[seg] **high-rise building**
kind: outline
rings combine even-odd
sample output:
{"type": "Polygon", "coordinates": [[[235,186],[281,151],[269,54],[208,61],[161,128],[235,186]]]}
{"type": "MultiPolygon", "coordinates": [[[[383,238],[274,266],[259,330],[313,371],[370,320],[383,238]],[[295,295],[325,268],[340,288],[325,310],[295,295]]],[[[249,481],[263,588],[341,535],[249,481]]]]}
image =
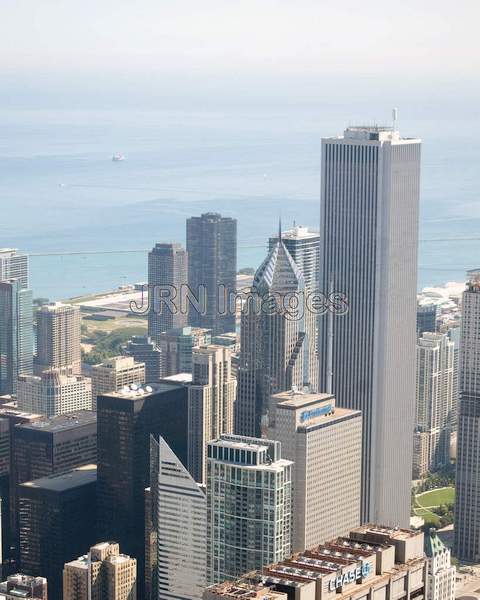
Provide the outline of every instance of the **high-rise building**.
{"type": "Polygon", "coordinates": [[[145,489],[150,486],[150,436],[162,435],[178,457],[185,465],[187,454],[187,387],[180,384],[168,383],[157,383],[143,388],[133,385],[128,388],[97,396],[98,441],[98,491],[97,496],[98,534],[101,539],[116,539],[125,552],[137,559],[138,571],[142,576],[138,581],[138,596],[143,599],[143,576],[145,564],[144,559],[145,546],[143,532],[145,528],[145,489]]]}
{"type": "Polygon", "coordinates": [[[316,356],[316,316],[306,306],[304,293],[305,287],[303,275],[291,257],[281,237],[256,272],[251,292],[244,305],[241,318],[241,338],[239,364],[237,373],[238,387],[235,415],[235,432],[242,435],[260,436],[265,424],[271,395],[297,387],[309,386],[312,391],[317,391],[318,362],[316,356]]]}
{"type": "Polygon", "coordinates": [[[63,571],[63,600],[136,600],[137,565],[136,559],[120,553],[120,548],[118,544],[113,542],[100,542],[91,547],[89,553],[65,564],[63,571]]]}
{"type": "Polygon", "coordinates": [[[19,485],[25,482],[52,475],[60,475],[82,466],[96,463],[97,451],[97,428],[96,413],[92,411],[77,411],[79,412],[59,416],[48,419],[29,418],[23,413],[14,419],[20,423],[12,428],[11,473],[10,495],[12,535],[15,545],[16,539],[18,510],[17,497],[19,485]]]}
{"type": "Polygon", "coordinates": [[[90,378],[80,375],[63,373],[58,369],[52,369],[41,372],[40,376],[30,375],[19,375],[17,390],[17,403],[20,410],[27,412],[42,414],[48,417],[52,417],[76,411],[92,409],[92,384],[90,378]]]}
{"type": "Polygon", "coordinates": [[[181,373],[190,373],[192,370],[192,349],[199,346],[208,345],[211,343],[211,330],[189,326],[181,328],[173,329],[160,334],[158,344],[162,352],[164,359],[164,376],[169,376],[181,373]]]}
{"type": "Polygon", "coordinates": [[[451,564],[451,552],[439,538],[435,529],[431,529],[425,536],[425,552],[427,559],[427,568],[428,580],[426,600],[454,600],[456,596],[456,570],[455,566],[451,564]]]}
{"type": "Polygon", "coordinates": [[[132,384],[138,384],[139,386],[145,382],[145,364],[141,362],[136,362],[132,356],[118,356],[109,359],[99,364],[92,367],[90,374],[92,382],[92,401],[93,409],[96,410],[96,401],[97,395],[112,391],[118,391],[124,386],[132,384]]]}
{"type": "Polygon", "coordinates": [[[223,217],[217,213],[205,213],[200,216],[187,219],[186,226],[186,245],[189,259],[188,282],[190,290],[195,296],[201,296],[203,289],[205,293],[206,305],[204,311],[189,307],[189,323],[194,326],[210,329],[214,335],[229,331],[235,331],[235,308],[230,301],[236,289],[237,251],[237,221],[231,218],[223,217]]]}
{"type": "Polygon", "coordinates": [[[418,304],[417,307],[416,321],[417,331],[417,336],[421,336],[425,332],[437,332],[437,324],[438,306],[435,304],[418,304]]]}
{"type": "Polygon", "coordinates": [[[48,600],[47,581],[44,577],[35,577],[18,573],[8,577],[6,581],[0,583],[0,600],[16,600],[19,598],[34,600],[48,600]]]}
{"type": "Polygon", "coordinates": [[[28,256],[19,252],[15,249],[4,248],[0,248],[0,281],[8,281],[14,279],[18,280],[21,288],[23,289],[28,288],[28,256]]]}
{"type": "Polygon", "coordinates": [[[424,332],[417,342],[417,378],[416,417],[414,439],[413,477],[416,479],[424,477],[428,471],[433,471],[448,464],[450,460],[450,437],[453,425],[453,415],[456,410],[453,404],[454,366],[454,342],[450,341],[447,334],[424,332]]]}
{"type": "Polygon", "coordinates": [[[221,346],[210,345],[193,349],[192,360],[192,383],[188,389],[188,469],[193,478],[198,482],[204,484],[206,480],[207,443],[218,438],[224,433],[233,433],[234,417],[234,408],[237,383],[231,372],[231,356],[228,348],[221,346]]]}
{"type": "MultiPolygon", "coordinates": [[[[342,137],[322,139],[320,262],[320,291],[341,294],[348,307],[340,316],[322,317],[319,324],[320,389],[334,393],[339,406],[361,410],[363,418],[362,522],[375,522],[398,526],[408,526],[410,517],[412,449],[405,446],[414,425],[415,403],[415,342],[420,156],[421,143],[419,139],[401,137],[397,130],[387,127],[348,127],[342,137]]],[[[336,310],[333,302],[329,311],[336,310]]]]}
{"type": "Polygon", "coordinates": [[[149,383],[157,382],[165,375],[164,358],[163,353],[155,341],[148,336],[132,336],[123,350],[125,355],[133,357],[137,363],[144,363],[145,367],[145,381],[149,383]]]}
{"type": "MultiPolygon", "coordinates": [[[[293,228],[282,232],[282,240],[295,263],[303,274],[306,288],[310,290],[317,290],[319,281],[319,260],[320,238],[318,232],[310,231],[308,227],[294,226],[293,228]]],[[[273,249],[278,241],[278,235],[269,238],[269,252],[273,249]]]]}
{"type": "Polygon", "coordinates": [[[19,487],[19,523],[20,545],[20,564],[23,572],[38,576],[41,572],[48,580],[48,600],[62,600],[62,573],[64,564],[81,554],[81,548],[89,547],[96,538],[95,523],[96,465],[88,465],[61,475],[46,477],[23,483],[19,487]]]}
{"type": "Polygon", "coordinates": [[[187,324],[187,314],[180,305],[180,300],[185,291],[185,287],[188,280],[188,262],[187,253],[179,243],[157,243],[148,256],[148,281],[150,300],[149,299],[150,309],[148,317],[148,334],[154,341],[158,342],[160,333],[173,328],[182,327],[187,324]]]}
{"type": "Polygon", "coordinates": [[[207,583],[212,584],[238,577],[243,574],[288,557],[291,552],[292,490],[292,461],[281,458],[281,443],[276,441],[223,434],[219,439],[208,444],[207,488],[207,583]]]}
{"type": "Polygon", "coordinates": [[[463,294],[460,354],[460,376],[459,380],[460,402],[458,417],[456,475],[456,483],[454,537],[455,554],[461,561],[476,562],[480,561],[480,479],[479,475],[480,463],[480,269],[470,271],[466,289],[463,294]]]}
{"type": "Polygon", "coordinates": [[[17,379],[20,374],[32,374],[33,364],[33,321],[32,294],[30,290],[21,286],[20,279],[14,279],[7,281],[0,281],[0,394],[15,394],[17,389],[17,379]]]}
{"type": "Polygon", "coordinates": [[[293,461],[292,542],[292,552],[299,552],[339,535],[347,535],[352,528],[360,526],[362,422],[361,412],[337,407],[333,396],[326,394],[317,394],[301,392],[284,392],[272,396],[268,437],[281,442],[282,456],[293,461]]]}
{"type": "Polygon", "coordinates": [[[155,465],[152,486],[155,490],[154,522],[157,532],[157,589],[155,599],[162,600],[169,600],[173,598],[191,600],[200,600],[206,584],[206,534],[207,504],[205,491],[189,474],[185,467],[164,439],[160,437],[158,441],[154,440],[152,461],[155,465]]]}
{"type": "Polygon", "coordinates": [[[81,329],[80,306],[55,302],[41,307],[36,313],[37,331],[37,354],[35,362],[35,368],[37,373],[47,369],[54,368],[64,369],[72,373],[81,374],[81,329]]]}
{"type": "Polygon", "coordinates": [[[368,598],[394,600],[400,596],[413,600],[427,597],[427,569],[423,549],[423,533],[404,529],[389,529],[379,525],[365,525],[354,530],[347,536],[335,539],[293,555],[282,561],[253,572],[247,573],[240,579],[210,586],[205,591],[203,600],[234,600],[240,598],[248,598],[252,600],[306,600],[317,598],[324,600],[349,600],[353,598],[368,598]]]}

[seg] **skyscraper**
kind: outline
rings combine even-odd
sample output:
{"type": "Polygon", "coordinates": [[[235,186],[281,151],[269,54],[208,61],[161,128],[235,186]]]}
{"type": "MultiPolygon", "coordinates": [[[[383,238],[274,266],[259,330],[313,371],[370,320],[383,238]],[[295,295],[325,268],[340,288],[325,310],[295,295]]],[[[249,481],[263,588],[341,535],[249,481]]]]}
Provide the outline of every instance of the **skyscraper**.
{"type": "Polygon", "coordinates": [[[157,530],[157,593],[154,599],[163,600],[180,599],[201,600],[203,591],[206,585],[206,524],[207,512],[206,495],[204,489],[195,482],[181,462],[164,439],[161,437],[153,443],[154,462],[156,466],[154,471],[152,485],[155,489],[154,523],[157,530]]]}
{"type": "Polygon", "coordinates": [[[206,309],[204,314],[190,306],[189,323],[194,326],[210,329],[214,335],[229,331],[235,331],[235,308],[230,305],[229,298],[235,293],[236,287],[237,253],[237,221],[231,218],[223,217],[217,213],[205,213],[200,216],[187,219],[186,228],[186,243],[189,260],[188,283],[190,289],[196,297],[203,288],[206,293],[206,309]]]}
{"type": "Polygon", "coordinates": [[[64,474],[41,478],[21,484],[18,491],[19,497],[20,562],[23,572],[38,576],[41,572],[48,579],[48,600],[62,600],[62,572],[64,564],[80,554],[82,548],[89,547],[96,538],[95,529],[95,509],[96,465],[87,465],[64,474]]]}
{"type": "Polygon", "coordinates": [[[55,302],[41,307],[36,313],[37,329],[37,355],[35,363],[36,372],[51,368],[62,368],[77,374],[81,373],[81,331],[80,306],[66,304],[55,302]]]}
{"type": "Polygon", "coordinates": [[[187,390],[185,386],[172,383],[159,383],[141,388],[134,385],[118,391],[97,396],[98,441],[98,480],[97,493],[98,535],[100,539],[116,539],[125,552],[137,559],[138,571],[142,575],[138,582],[137,594],[143,599],[144,567],[145,489],[150,486],[150,436],[162,435],[182,462],[186,463],[187,447],[187,390]]]}
{"type": "Polygon", "coordinates": [[[30,290],[22,287],[20,279],[0,282],[0,394],[16,394],[17,381],[19,374],[31,374],[33,366],[33,325],[32,294],[30,290]]]}
{"type": "Polygon", "coordinates": [[[165,369],[164,364],[165,358],[160,348],[154,340],[148,336],[132,336],[122,351],[126,354],[125,355],[133,357],[137,363],[143,363],[145,366],[145,381],[149,383],[158,382],[164,375],[165,369]]]}
{"type": "Polygon", "coordinates": [[[220,439],[208,443],[207,507],[207,583],[211,584],[233,579],[245,573],[283,559],[291,554],[292,485],[292,461],[281,458],[281,444],[276,441],[223,434],[220,439]]]}
{"type": "Polygon", "coordinates": [[[235,433],[259,437],[265,424],[271,394],[307,386],[316,392],[318,367],[315,349],[315,315],[305,306],[305,286],[303,276],[284,245],[283,240],[279,239],[255,274],[252,290],[243,307],[241,318],[241,348],[237,375],[238,387],[235,415],[235,433]]]}
{"type": "Polygon", "coordinates": [[[211,344],[211,330],[188,326],[181,328],[173,329],[162,333],[159,337],[159,346],[162,352],[164,360],[164,376],[169,376],[181,373],[190,373],[192,370],[192,349],[199,346],[211,344]]]}
{"type": "Polygon", "coordinates": [[[455,541],[455,554],[461,561],[476,562],[480,561],[480,479],[479,475],[480,463],[480,269],[468,272],[469,280],[463,294],[460,354],[460,376],[459,380],[460,402],[458,417],[456,479],[455,521],[454,525],[455,541]]]}
{"type": "Polygon", "coordinates": [[[413,428],[415,408],[415,354],[418,221],[421,141],[417,139],[404,138],[390,127],[347,127],[343,137],[322,139],[321,225],[320,238],[320,289],[327,295],[330,290],[347,298],[348,306],[347,315],[320,318],[319,333],[320,377],[319,389],[333,392],[339,406],[362,410],[363,420],[362,520],[402,526],[409,525],[411,482],[412,450],[405,445],[413,428]]]}
{"type": "MultiPolygon", "coordinates": [[[[305,287],[311,290],[315,290],[318,288],[319,276],[319,260],[320,238],[318,232],[310,231],[308,227],[295,226],[291,229],[282,232],[282,240],[295,263],[302,273],[305,281],[305,287]]],[[[269,239],[269,252],[273,249],[278,241],[278,236],[274,236],[269,239]]]]}
{"type": "Polygon", "coordinates": [[[435,304],[418,304],[417,307],[416,324],[417,322],[417,335],[420,336],[425,332],[435,332],[437,329],[437,324],[438,306],[435,304]]]}
{"type": "Polygon", "coordinates": [[[454,372],[454,342],[450,341],[447,334],[424,332],[417,342],[417,380],[416,417],[414,439],[413,477],[417,479],[423,477],[428,471],[432,471],[449,464],[450,456],[450,436],[453,424],[453,416],[456,411],[453,402],[454,372]]]}
{"type": "Polygon", "coordinates": [[[167,330],[178,327],[182,327],[187,324],[187,316],[185,311],[180,310],[180,296],[184,291],[183,287],[187,284],[188,262],[187,253],[179,243],[157,243],[148,256],[148,282],[150,298],[150,311],[148,317],[148,335],[158,343],[159,334],[167,330]],[[176,310],[169,305],[170,299],[175,305],[176,310]]]}
{"type": "Polygon", "coordinates": [[[96,410],[96,398],[98,394],[102,394],[111,391],[119,391],[123,386],[133,384],[141,384],[145,383],[145,364],[141,362],[136,362],[134,358],[130,356],[117,356],[109,359],[99,364],[92,367],[90,374],[92,382],[92,408],[96,410]]]}
{"type": "Polygon", "coordinates": [[[136,592],[137,570],[136,559],[120,553],[120,548],[118,544],[113,542],[100,542],[91,547],[89,553],[65,564],[63,571],[63,600],[136,600],[136,592]]]}
{"type": "Polygon", "coordinates": [[[337,407],[332,395],[290,391],[272,395],[268,437],[281,443],[283,457],[292,461],[293,484],[292,519],[293,523],[292,542],[292,552],[299,552],[337,536],[348,534],[350,530],[360,525],[362,420],[361,412],[337,407]]]}
{"type": "Polygon", "coordinates": [[[28,256],[24,254],[19,253],[17,249],[0,248],[0,281],[8,281],[12,279],[17,279],[19,282],[22,289],[28,288],[28,256]]]}
{"type": "Polygon", "coordinates": [[[17,403],[20,410],[52,417],[81,410],[92,410],[92,384],[90,378],[79,375],[62,373],[57,369],[51,369],[41,372],[40,376],[28,375],[21,375],[18,380],[17,389],[17,403]]]}
{"type": "Polygon", "coordinates": [[[454,600],[456,596],[456,570],[455,566],[451,564],[451,554],[450,549],[446,547],[437,534],[436,529],[431,529],[425,536],[425,553],[427,557],[427,568],[428,580],[426,600],[454,600]]]}
{"type": "Polygon", "coordinates": [[[231,355],[228,348],[220,346],[210,345],[193,349],[192,358],[192,383],[188,389],[188,469],[193,478],[198,482],[204,484],[206,479],[207,443],[220,437],[221,433],[233,433],[234,415],[234,407],[237,383],[231,372],[231,355]]]}

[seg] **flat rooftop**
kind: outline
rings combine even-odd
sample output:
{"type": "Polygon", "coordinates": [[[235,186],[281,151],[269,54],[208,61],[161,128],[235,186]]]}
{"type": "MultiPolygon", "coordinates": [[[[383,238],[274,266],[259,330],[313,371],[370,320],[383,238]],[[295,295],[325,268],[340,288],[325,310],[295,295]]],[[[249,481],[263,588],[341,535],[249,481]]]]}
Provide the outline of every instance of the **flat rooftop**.
{"type": "Polygon", "coordinates": [[[73,413],[64,414],[49,418],[44,417],[44,419],[32,421],[33,422],[18,425],[19,428],[32,430],[33,431],[49,433],[56,433],[78,428],[79,426],[86,425],[95,424],[97,420],[97,415],[95,411],[87,410],[80,410],[73,413]]]}
{"type": "Polygon", "coordinates": [[[272,398],[277,401],[277,405],[281,403],[282,407],[296,409],[320,402],[324,402],[330,400],[334,400],[334,396],[332,394],[324,393],[315,393],[291,390],[272,395],[272,398]]]}
{"type": "Polygon", "coordinates": [[[97,478],[97,465],[91,464],[80,467],[61,475],[55,475],[41,478],[20,484],[20,488],[41,489],[56,492],[62,492],[95,482],[97,478]]]}
{"type": "Polygon", "coordinates": [[[119,398],[133,400],[147,397],[158,394],[166,393],[184,386],[179,382],[171,381],[167,382],[163,381],[161,382],[138,384],[133,384],[127,385],[117,391],[113,391],[100,395],[106,397],[119,398]]]}

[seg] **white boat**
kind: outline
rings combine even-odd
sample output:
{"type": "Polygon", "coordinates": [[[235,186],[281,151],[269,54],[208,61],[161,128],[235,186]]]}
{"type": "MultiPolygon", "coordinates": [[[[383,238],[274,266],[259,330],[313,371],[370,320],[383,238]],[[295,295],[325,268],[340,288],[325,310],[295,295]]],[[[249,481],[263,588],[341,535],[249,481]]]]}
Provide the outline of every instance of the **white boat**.
{"type": "Polygon", "coordinates": [[[112,161],[117,162],[125,160],[125,156],[121,154],[114,154],[112,157],[112,161]]]}

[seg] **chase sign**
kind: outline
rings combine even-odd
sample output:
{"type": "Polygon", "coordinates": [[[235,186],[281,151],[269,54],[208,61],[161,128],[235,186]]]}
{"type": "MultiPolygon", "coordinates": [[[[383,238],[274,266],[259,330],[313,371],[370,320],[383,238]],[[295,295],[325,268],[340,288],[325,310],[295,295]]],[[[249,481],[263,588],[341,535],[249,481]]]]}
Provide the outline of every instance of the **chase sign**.
{"type": "Polygon", "coordinates": [[[316,417],[325,415],[332,412],[332,404],[327,404],[327,405],[312,409],[303,411],[300,416],[300,422],[302,423],[316,417]]]}
{"type": "Polygon", "coordinates": [[[366,577],[370,574],[371,570],[371,563],[362,563],[362,565],[357,567],[357,568],[335,578],[329,581],[329,591],[333,592],[342,587],[350,583],[354,583],[360,579],[366,577]]]}

